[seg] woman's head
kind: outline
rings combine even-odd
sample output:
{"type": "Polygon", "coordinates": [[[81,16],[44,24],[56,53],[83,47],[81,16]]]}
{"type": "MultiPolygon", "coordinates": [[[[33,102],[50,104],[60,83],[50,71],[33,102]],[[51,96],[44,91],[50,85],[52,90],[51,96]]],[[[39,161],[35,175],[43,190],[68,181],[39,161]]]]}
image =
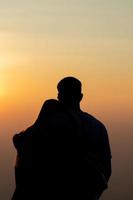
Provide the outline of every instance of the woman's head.
{"type": "Polygon", "coordinates": [[[56,112],[60,111],[61,107],[60,109],[60,103],[55,99],[48,99],[50,100],[46,100],[43,105],[40,112],[38,117],[35,123],[36,125],[40,125],[44,123],[42,122],[46,121],[44,120],[47,119],[53,116],[56,112]]]}

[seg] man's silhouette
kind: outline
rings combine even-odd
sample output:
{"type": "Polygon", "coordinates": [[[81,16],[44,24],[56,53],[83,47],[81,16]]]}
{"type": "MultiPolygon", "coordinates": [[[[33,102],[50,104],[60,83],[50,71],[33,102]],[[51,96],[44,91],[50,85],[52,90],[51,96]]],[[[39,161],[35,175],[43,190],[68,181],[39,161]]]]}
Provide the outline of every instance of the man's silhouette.
{"type": "Polygon", "coordinates": [[[79,162],[78,171],[77,177],[75,179],[75,183],[78,190],[75,190],[75,194],[83,199],[98,199],[106,188],[107,188],[107,184],[111,174],[111,154],[108,136],[105,126],[98,120],[89,114],[81,111],[80,106],[80,102],[82,99],[83,95],[81,91],[81,82],[77,79],[73,77],[66,77],[59,82],[57,87],[58,91],[58,97],[59,101],[63,107],[73,115],[73,119],[71,122],[77,121],[78,126],[78,130],[74,137],[75,139],[73,145],[77,152],[77,157],[79,162]],[[76,139],[80,139],[76,145],[76,139]],[[78,181],[77,180],[78,176],[78,181]],[[78,187],[77,186],[78,182],[78,187]]]}
{"type": "Polygon", "coordinates": [[[82,99],[83,95],[81,91],[81,82],[77,79],[73,77],[66,77],[59,82],[57,87],[58,91],[58,101],[54,100],[50,100],[44,103],[38,118],[34,125],[22,133],[15,135],[13,141],[18,153],[18,160],[16,164],[16,190],[12,199],[17,200],[46,199],[46,200],[55,198],[60,199],[84,199],[95,200],[99,198],[107,186],[107,183],[111,174],[111,154],[107,132],[103,124],[93,117],[80,109],[80,102],[82,99]]]}

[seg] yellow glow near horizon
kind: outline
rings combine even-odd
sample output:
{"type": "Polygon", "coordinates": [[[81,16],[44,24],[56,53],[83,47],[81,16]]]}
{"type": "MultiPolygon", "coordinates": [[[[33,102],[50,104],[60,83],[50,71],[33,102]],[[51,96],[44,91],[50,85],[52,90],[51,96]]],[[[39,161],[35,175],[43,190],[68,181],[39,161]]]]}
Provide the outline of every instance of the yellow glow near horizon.
{"type": "Polygon", "coordinates": [[[5,90],[3,86],[2,87],[0,82],[0,97],[3,97],[5,93],[5,90]]]}
{"type": "Polygon", "coordinates": [[[6,61],[3,56],[0,56],[0,99],[2,96],[3,98],[6,92],[5,83],[4,77],[5,79],[3,72],[3,70],[4,72],[6,67],[7,69],[7,65],[6,61]]]}

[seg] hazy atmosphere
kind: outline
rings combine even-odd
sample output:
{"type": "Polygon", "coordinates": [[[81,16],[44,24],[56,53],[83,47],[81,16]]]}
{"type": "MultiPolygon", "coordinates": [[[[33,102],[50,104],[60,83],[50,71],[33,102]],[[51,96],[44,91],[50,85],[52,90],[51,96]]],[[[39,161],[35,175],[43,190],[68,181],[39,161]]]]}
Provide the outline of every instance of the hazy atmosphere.
{"type": "Polygon", "coordinates": [[[132,120],[133,112],[133,23],[133,1],[129,0],[62,0],[25,0],[21,1],[17,0],[0,0],[0,101],[0,200],[10,200],[15,187],[14,172],[14,168],[16,152],[12,142],[13,135],[31,125],[35,120],[44,101],[49,98],[57,98],[57,93],[56,86],[58,82],[62,77],[70,75],[78,78],[82,81],[84,97],[81,104],[81,109],[92,114],[97,118],[104,122],[108,130],[111,146],[113,159],[112,160],[113,172],[109,183],[109,187],[100,200],[133,200],[133,192],[132,188],[133,182],[133,161],[132,157],[133,147],[133,124],[132,120]]]}

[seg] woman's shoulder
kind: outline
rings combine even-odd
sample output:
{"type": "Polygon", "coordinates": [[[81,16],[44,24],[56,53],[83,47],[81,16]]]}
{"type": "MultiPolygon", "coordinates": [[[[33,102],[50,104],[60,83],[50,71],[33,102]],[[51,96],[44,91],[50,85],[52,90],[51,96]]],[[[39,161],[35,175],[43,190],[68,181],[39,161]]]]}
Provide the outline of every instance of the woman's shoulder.
{"type": "Polygon", "coordinates": [[[31,137],[32,134],[30,133],[32,132],[31,128],[26,129],[28,130],[22,131],[20,133],[14,134],[13,139],[12,137],[13,143],[14,145],[17,150],[21,148],[22,146],[23,148],[23,145],[27,143],[31,137]]]}
{"type": "Polygon", "coordinates": [[[13,143],[16,149],[19,149],[19,147],[22,141],[24,133],[24,131],[21,132],[14,135],[12,141],[13,139],[13,143]]]}

